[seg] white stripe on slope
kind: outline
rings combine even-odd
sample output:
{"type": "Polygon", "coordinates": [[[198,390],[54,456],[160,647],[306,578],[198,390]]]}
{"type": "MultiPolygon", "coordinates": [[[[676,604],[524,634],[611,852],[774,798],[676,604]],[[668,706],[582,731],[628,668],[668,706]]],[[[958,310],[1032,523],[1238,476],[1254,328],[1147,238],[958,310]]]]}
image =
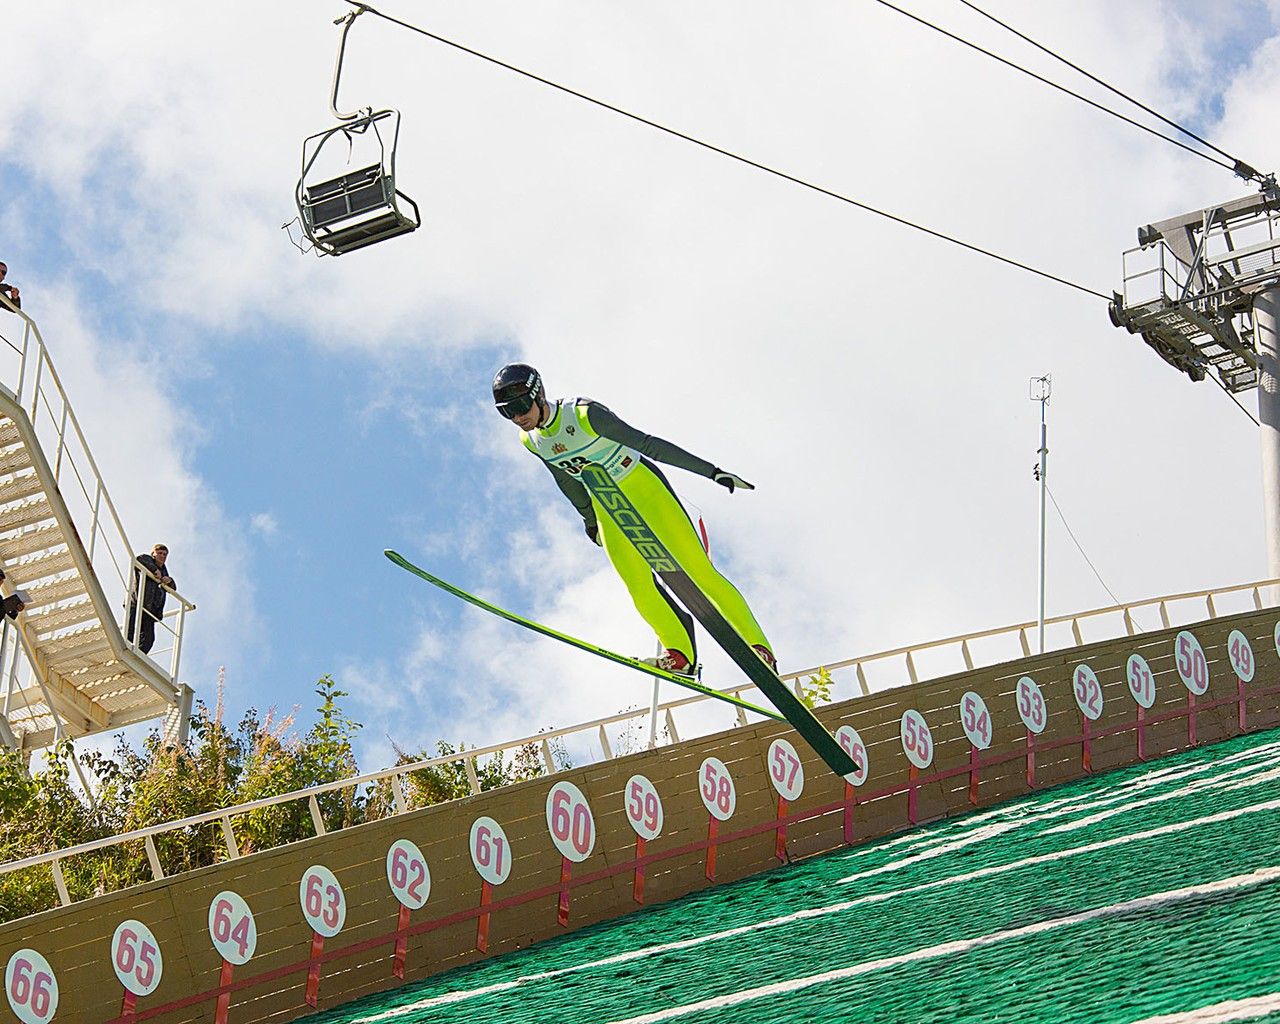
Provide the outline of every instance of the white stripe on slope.
{"type": "Polygon", "coordinates": [[[1192,1010],[1146,1018],[1135,1024],[1227,1024],[1231,1022],[1253,1020],[1280,1010],[1280,991],[1263,996],[1226,1001],[1192,1010]]]}
{"type": "Polygon", "coordinates": [[[757,987],[618,1021],[612,1024],[654,1024],[699,1012],[720,1010],[770,996],[787,994],[815,986],[848,979],[897,966],[963,954],[971,950],[1041,934],[1061,928],[1119,915],[1156,909],[1179,902],[1258,886],[1280,879],[1280,866],[1272,866],[1243,875],[1142,897],[1064,917],[972,938],[939,944],[902,955],[874,960],[827,972],[757,987]]]}

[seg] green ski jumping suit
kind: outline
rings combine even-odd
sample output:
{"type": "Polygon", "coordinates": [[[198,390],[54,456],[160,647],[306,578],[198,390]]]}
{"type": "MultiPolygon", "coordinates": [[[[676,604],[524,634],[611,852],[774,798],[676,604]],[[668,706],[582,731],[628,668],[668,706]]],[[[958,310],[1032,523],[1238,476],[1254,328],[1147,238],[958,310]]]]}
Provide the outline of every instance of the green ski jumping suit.
{"type": "Polygon", "coordinates": [[[544,426],[520,434],[523,445],[542,458],[562,491],[582,516],[587,533],[594,539],[598,531],[609,558],[626,585],[637,610],[655,631],[663,647],[680,651],[693,664],[697,662],[693,619],[671,596],[635,547],[577,477],[584,465],[595,464],[605,470],[684,571],[749,645],[771,646],[739,591],[713,566],[688,515],[655,461],[671,465],[712,479],[716,467],[665,440],[645,434],[625,423],[600,403],[582,398],[556,401],[550,420],[544,426]]]}

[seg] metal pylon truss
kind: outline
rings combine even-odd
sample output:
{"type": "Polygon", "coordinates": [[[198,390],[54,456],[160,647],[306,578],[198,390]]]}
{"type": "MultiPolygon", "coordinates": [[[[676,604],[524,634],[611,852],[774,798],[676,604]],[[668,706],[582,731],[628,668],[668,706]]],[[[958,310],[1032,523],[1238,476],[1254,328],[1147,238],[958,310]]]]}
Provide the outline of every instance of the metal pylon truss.
{"type": "Polygon", "coordinates": [[[14,618],[0,614],[0,745],[28,752],[61,740],[112,730],[140,721],[164,717],[166,731],[174,739],[184,736],[192,691],[178,681],[183,625],[192,605],[179,594],[170,594],[166,618],[156,623],[156,645],[148,655],[140,650],[126,629],[128,602],[137,585],[139,566],[35,323],[0,300],[0,512],[0,565],[4,571],[0,599],[22,592],[27,602],[14,618]]]}
{"type": "Polygon", "coordinates": [[[1139,228],[1139,246],[1124,253],[1124,291],[1115,295],[1109,310],[1112,323],[1141,336],[1166,362],[1198,381],[1213,371],[1230,393],[1238,393],[1258,386],[1252,305],[1255,294],[1280,282],[1280,195],[1273,192],[1253,195],[1229,203],[1139,228]]]}

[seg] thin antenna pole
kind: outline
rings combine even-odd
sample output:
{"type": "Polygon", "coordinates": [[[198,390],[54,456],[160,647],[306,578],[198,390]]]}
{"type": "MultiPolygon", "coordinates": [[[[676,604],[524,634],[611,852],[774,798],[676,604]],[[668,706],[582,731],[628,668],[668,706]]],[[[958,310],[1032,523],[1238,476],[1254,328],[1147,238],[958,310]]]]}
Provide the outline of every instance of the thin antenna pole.
{"type": "Polygon", "coordinates": [[[1031,379],[1031,400],[1040,402],[1041,412],[1039,461],[1036,473],[1040,489],[1039,512],[1039,561],[1038,584],[1038,637],[1039,653],[1043,654],[1045,649],[1046,542],[1046,508],[1048,452],[1046,411],[1051,392],[1051,376],[1045,376],[1031,379]]]}

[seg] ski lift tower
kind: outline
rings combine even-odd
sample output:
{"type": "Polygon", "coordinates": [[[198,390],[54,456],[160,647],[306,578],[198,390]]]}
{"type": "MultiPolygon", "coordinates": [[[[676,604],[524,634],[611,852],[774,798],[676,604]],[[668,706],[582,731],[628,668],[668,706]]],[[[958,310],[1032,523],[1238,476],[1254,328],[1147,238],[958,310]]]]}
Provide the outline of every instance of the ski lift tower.
{"type": "Polygon", "coordinates": [[[1108,310],[1113,324],[1141,337],[1166,362],[1198,383],[1211,373],[1232,396],[1257,388],[1262,464],[1265,530],[1270,578],[1280,578],[1280,193],[1273,175],[1268,177],[1261,193],[1138,228],[1138,247],[1124,253],[1124,292],[1115,294],[1108,310]]]}

